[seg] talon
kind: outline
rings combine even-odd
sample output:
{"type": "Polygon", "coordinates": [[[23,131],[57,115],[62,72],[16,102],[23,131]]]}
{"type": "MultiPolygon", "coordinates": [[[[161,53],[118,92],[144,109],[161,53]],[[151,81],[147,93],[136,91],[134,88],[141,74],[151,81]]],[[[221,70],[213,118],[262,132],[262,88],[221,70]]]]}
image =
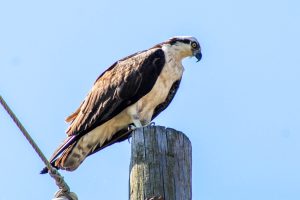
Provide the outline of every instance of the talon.
{"type": "Polygon", "coordinates": [[[151,126],[155,126],[155,122],[152,122],[148,125],[151,126]]]}
{"type": "Polygon", "coordinates": [[[129,126],[128,124],[128,129],[127,133],[129,133],[128,136],[128,143],[130,143],[130,139],[132,135],[132,132],[137,129],[135,125],[134,124],[130,124],[129,126]]]}
{"type": "Polygon", "coordinates": [[[135,131],[133,130],[137,129],[135,125],[134,124],[130,124],[128,127],[128,131],[135,131]]]}

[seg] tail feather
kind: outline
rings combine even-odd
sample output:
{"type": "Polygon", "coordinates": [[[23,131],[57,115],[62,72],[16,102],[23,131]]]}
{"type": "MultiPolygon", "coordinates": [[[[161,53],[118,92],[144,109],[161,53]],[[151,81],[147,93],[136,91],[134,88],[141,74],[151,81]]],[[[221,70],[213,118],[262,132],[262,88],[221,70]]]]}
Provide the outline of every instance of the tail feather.
{"type": "MultiPolygon", "coordinates": [[[[72,152],[72,151],[76,145],[80,138],[78,135],[74,135],[76,136],[71,136],[66,139],[57,149],[52,156],[50,160],[51,165],[55,168],[58,169],[62,169],[66,170],[71,171],[75,170],[84,159],[82,159],[79,164],[73,165],[72,160],[73,162],[73,158],[76,153],[72,152]],[[65,166],[70,166],[71,165],[74,167],[69,168],[65,166]]],[[[88,154],[84,156],[84,158],[93,154],[115,143],[124,141],[124,140],[128,139],[131,135],[132,130],[124,129],[123,129],[115,133],[111,138],[100,145],[100,144],[93,148],[93,151],[88,152],[88,154]]],[[[40,171],[41,174],[44,174],[48,173],[48,169],[46,167],[40,171]]],[[[78,160],[78,156],[76,159],[78,160]]]]}
{"type": "MultiPolygon", "coordinates": [[[[67,156],[67,155],[73,147],[77,140],[77,135],[73,135],[75,136],[71,136],[65,139],[62,143],[55,151],[51,157],[49,161],[52,166],[53,167],[57,169],[58,169],[62,168],[60,164],[61,164],[61,158],[66,158],[67,156]],[[57,159],[58,155],[59,157],[61,154],[61,157],[57,159]]],[[[46,167],[41,170],[40,174],[44,174],[48,173],[48,168],[46,167]]]]}
{"type": "MultiPolygon", "coordinates": [[[[49,171],[47,167],[44,167],[40,172],[40,174],[45,174],[49,172],[47,171],[49,171]]],[[[56,168],[54,169],[60,169],[58,167],[54,166],[54,163],[51,163],[52,167],[56,168]]]]}

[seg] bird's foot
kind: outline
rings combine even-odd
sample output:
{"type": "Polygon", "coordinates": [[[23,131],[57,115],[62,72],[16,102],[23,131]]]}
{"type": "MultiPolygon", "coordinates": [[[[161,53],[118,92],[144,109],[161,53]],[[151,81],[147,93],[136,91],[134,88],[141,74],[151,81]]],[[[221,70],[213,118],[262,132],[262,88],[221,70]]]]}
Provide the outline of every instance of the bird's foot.
{"type": "Polygon", "coordinates": [[[133,124],[128,125],[128,129],[127,127],[128,131],[133,131],[137,129],[137,127],[133,124]]]}
{"type": "Polygon", "coordinates": [[[151,126],[155,126],[155,122],[152,122],[148,125],[151,126]]]}
{"type": "Polygon", "coordinates": [[[130,126],[129,124],[127,129],[129,133],[128,140],[129,144],[130,143],[130,139],[133,131],[137,129],[137,128],[134,124],[130,124],[130,126]]]}

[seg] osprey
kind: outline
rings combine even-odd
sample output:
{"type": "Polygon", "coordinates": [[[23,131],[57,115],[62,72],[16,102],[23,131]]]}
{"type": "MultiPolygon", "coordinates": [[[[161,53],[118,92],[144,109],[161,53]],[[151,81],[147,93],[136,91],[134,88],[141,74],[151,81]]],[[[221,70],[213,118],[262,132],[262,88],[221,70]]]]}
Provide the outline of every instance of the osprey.
{"type": "MultiPolygon", "coordinates": [[[[186,57],[195,56],[199,62],[202,56],[199,43],[196,38],[187,36],[174,37],[147,50],[135,53],[116,62],[100,75],[95,82],[91,90],[77,110],[66,119],[70,124],[66,132],[68,137],[65,140],[56,150],[50,160],[51,164],[56,168],[71,171],[75,170],[84,160],[88,156],[116,142],[120,142],[130,137],[131,131],[135,128],[146,126],[161,112],[170,104],[179,86],[184,69],[181,61],[186,57]]],[[[45,173],[48,171],[45,167],[41,173],[45,173]]]]}

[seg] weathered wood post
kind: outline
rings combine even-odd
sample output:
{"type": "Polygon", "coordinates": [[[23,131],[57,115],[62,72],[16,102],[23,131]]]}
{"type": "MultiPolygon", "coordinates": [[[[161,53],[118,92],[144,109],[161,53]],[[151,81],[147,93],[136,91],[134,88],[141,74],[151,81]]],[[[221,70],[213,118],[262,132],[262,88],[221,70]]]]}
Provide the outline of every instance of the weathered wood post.
{"type": "Polygon", "coordinates": [[[133,132],[131,146],[130,178],[129,197],[130,200],[143,200],[161,196],[163,198],[158,198],[156,199],[171,200],[192,200],[192,150],[191,143],[187,137],[182,133],[173,129],[157,126],[149,126],[147,127],[138,129],[133,132]]]}

